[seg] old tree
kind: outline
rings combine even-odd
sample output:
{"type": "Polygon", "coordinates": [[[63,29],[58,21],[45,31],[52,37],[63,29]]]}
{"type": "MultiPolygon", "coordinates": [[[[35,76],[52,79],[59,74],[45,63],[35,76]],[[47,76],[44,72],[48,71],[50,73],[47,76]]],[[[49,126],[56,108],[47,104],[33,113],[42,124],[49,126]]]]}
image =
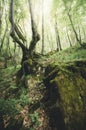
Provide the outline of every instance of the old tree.
{"type": "Polygon", "coordinates": [[[18,26],[19,25],[15,22],[14,13],[15,9],[14,8],[14,0],[10,0],[10,7],[9,18],[11,25],[11,32],[10,34],[14,42],[19,45],[22,50],[22,57],[21,66],[22,66],[20,71],[18,73],[18,77],[19,75],[23,76],[21,75],[26,74],[24,75],[33,73],[34,68],[34,64],[36,68],[37,62],[36,64],[35,56],[37,56],[35,53],[35,47],[37,43],[40,39],[40,37],[38,33],[37,28],[34,17],[33,8],[32,1],[30,0],[28,0],[30,13],[31,17],[31,23],[32,35],[32,39],[30,43],[29,48],[25,46],[24,42],[26,41],[26,40],[18,26]]]}

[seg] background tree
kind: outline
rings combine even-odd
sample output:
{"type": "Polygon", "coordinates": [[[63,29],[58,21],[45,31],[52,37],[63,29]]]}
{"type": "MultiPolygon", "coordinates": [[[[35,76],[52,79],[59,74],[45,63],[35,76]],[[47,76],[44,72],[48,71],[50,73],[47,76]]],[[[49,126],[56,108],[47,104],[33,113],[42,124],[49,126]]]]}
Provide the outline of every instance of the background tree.
{"type": "Polygon", "coordinates": [[[43,55],[44,51],[44,0],[42,0],[42,50],[41,52],[43,55]]]}
{"type": "MultiPolygon", "coordinates": [[[[67,1],[69,0],[64,0],[64,1],[67,7],[66,10],[63,1],[63,0],[52,0],[46,1],[44,0],[44,7],[43,15],[44,19],[44,38],[42,39],[42,22],[42,3],[43,1],[37,0],[32,0],[32,3],[34,7],[33,12],[34,15],[35,13],[35,23],[37,27],[37,29],[40,35],[40,39],[33,50],[36,52],[37,52],[41,53],[42,49],[42,44],[43,39],[46,41],[46,43],[44,46],[44,54],[45,54],[52,50],[56,50],[57,46],[57,41],[55,37],[55,35],[59,35],[56,33],[55,26],[55,17],[56,17],[58,24],[58,28],[61,46],[62,49],[66,48],[70,46],[68,38],[67,33],[68,32],[69,37],[71,41],[72,46],[76,44],[77,42],[75,34],[71,25],[71,23],[68,16],[67,11],[69,11],[70,6],[71,8],[71,9],[69,13],[71,17],[75,30],[79,40],[81,36],[81,39],[82,43],[86,41],[85,33],[84,28],[86,27],[85,18],[86,15],[85,10],[86,5],[85,1],[81,2],[81,0],[77,1],[78,0],[71,1],[73,0],[67,1]],[[57,16],[54,15],[57,14],[57,16]]],[[[28,10],[28,5],[29,1],[19,0],[15,0],[14,3],[14,22],[16,25],[16,33],[15,31],[16,36],[18,39],[27,49],[26,53],[27,53],[28,56],[28,50],[30,46],[31,40],[32,35],[33,35],[30,16],[30,10],[28,10]],[[21,34],[21,36],[19,35],[18,37],[18,30],[21,34]]],[[[22,57],[23,60],[22,51],[22,50],[20,46],[17,42],[13,42],[14,40],[12,42],[12,38],[9,37],[10,29],[10,23],[8,20],[8,13],[9,5],[10,1],[4,1],[0,0],[3,11],[2,19],[2,26],[0,30],[2,32],[0,36],[1,41],[0,44],[2,52],[5,54],[5,52],[8,53],[14,57],[18,63],[22,57]],[[6,32],[6,34],[5,31],[8,25],[8,28],[6,32]],[[18,52],[20,49],[20,54],[18,54],[18,52]],[[7,43],[9,44],[7,48],[7,43]],[[16,50],[15,48],[16,45],[16,50]],[[5,49],[8,48],[10,49],[5,49]],[[5,51],[8,50],[7,52],[5,51]]]]}
{"type": "Polygon", "coordinates": [[[62,50],[61,45],[60,37],[59,34],[57,22],[56,17],[55,19],[55,25],[56,37],[57,47],[57,51],[58,51],[62,50]]]}

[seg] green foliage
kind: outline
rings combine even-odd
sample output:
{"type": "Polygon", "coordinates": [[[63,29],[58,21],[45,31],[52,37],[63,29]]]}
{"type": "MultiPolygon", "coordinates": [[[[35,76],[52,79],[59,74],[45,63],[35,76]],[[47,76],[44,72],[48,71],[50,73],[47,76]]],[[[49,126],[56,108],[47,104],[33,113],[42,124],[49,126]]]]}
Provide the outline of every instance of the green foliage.
{"type": "Polygon", "coordinates": [[[31,101],[27,95],[21,94],[19,102],[21,106],[29,105],[31,102],[31,101]]]}
{"type": "MultiPolygon", "coordinates": [[[[2,70],[1,73],[3,74],[2,77],[4,76],[5,77],[3,78],[7,78],[8,76],[8,81],[11,77],[12,79],[13,74],[14,76],[16,72],[20,69],[20,65],[18,65],[15,70],[14,66],[11,66],[7,68],[2,70]]],[[[6,79],[6,80],[7,80],[7,79],[6,79]]]]}
{"type": "Polygon", "coordinates": [[[32,113],[34,114],[30,114],[30,117],[33,124],[39,125],[40,123],[38,120],[38,113],[36,112],[32,113]]]}
{"type": "Polygon", "coordinates": [[[18,112],[18,111],[16,107],[18,101],[14,99],[10,99],[6,100],[4,99],[0,99],[0,115],[12,115],[12,116],[17,114],[18,112]]]}
{"type": "MultiPolygon", "coordinates": [[[[57,106],[64,114],[64,117],[65,123],[68,127],[70,130],[73,125],[73,129],[82,130],[85,128],[85,121],[84,121],[86,117],[85,113],[86,109],[85,107],[86,101],[85,103],[86,95],[86,64],[86,60],[76,61],[76,60],[71,62],[70,61],[66,63],[64,62],[59,63],[56,62],[52,64],[50,64],[47,68],[45,72],[46,74],[45,80],[46,86],[51,94],[51,99],[53,99],[55,94],[57,95],[56,98],[55,107],[56,105],[56,110],[58,110],[57,106]],[[52,89],[55,89],[53,92],[52,89]],[[57,63],[57,65],[55,64],[57,63]]],[[[54,104],[54,101],[50,103],[53,104],[54,104]]],[[[54,110],[53,111],[54,113],[54,110]]]]}
{"type": "Polygon", "coordinates": [[[80,6],[86,7],[86,1],[84,0],[76,0],[77,5],[80,6]]]}
{"type": "Polygon", "coordinates": [[[1,54],[2,57],[7,58],[10,56],[9,52],[8,52],[6,47],[4,45],[4,47],[1,54]]]}
{"type": "Polygon", "coordinates": [[[31,127],[30,130],[34,130],[35,129],[31,127]]]}
{"type": "Polygon", "coordinates": [[[86,59],[86,49],[82,48],[78,46],[74,46],[76,47],[69,48],[60,52],[58,52],[48,57],[53,60],[53,59],[57,61],[58,63],[58,61],[62,61],[67,62],[68,61],[77,60],[86,59]]]}

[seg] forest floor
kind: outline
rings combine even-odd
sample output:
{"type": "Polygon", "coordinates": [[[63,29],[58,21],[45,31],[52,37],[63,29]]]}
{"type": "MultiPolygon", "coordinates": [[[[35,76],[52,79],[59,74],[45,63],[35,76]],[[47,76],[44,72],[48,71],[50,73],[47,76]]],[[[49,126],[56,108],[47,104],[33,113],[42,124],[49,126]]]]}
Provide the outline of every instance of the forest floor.
{"type": "MultiPolygon", "coordinates": [[[[43,83],[42,78],[43,80],[43,73],[36,75],[28,75],[26,78],[25,76],[26,82],[26,86],[24,85],[16,85],[16,74],[17,72],[20,68],[20,66],[17,66],[16,70],[14,66],[9,66],[8,68],[4,68],[4,64],[1,60],[0,62],[0,117],[4,117],[3,118],[4,127],[7,128],[6,130],[52,130],[52,128],[50,127],[49,120],[48,111],[49,109],[47,97],[46,88],[43,83]]],[[[65,51],[59,52],[53,52],[49,53],[45,56],[41,57],[41,59],[39,59],[39,62],[44,66],[46,66],[52,62],[56,62],[54,61],[61,62],[65,61],[64,62],[73,60],[77,60],[86,59],[86,49],[74,48],[74,47],[71,49],[66,49],[65,51]]],[[[0,126],[0,128],[4,128],[3,127],[3,126],[0,126]]],[[[55,127],[53,130],[56,130],[55,127]]],[[[0,125],[2,125],[1,122],[0,125]]]]}
{"type": "MultiPolygon", "coordinates": [[[[16,72],[17,72],[19,68],[15,69],[14,67],[8,67],[10,68],[2,69],[1,68],[0,75],[0,114],[4,114],[4,118],[5,128],[6,126],[8,130],[12,129],[13,130],[14,130],[14,124],[16,125],[14,120],[20,120],[20,116],[21,117],[23,121],[21,122],[24,123],[20,126],[21,128],[21,130],[27,129],[30,130],[50,130],[49,124],[49,120],[47,115],[46,113],[47,109],[45,107],[45,102],[46,102],[44,98],[45,98],[45,87],[41,80],[40,81],[39,77],[33,76],[29,76],[27,77],[27,81],[28,83],[27,88],[24,86],[18,86],[17,88],[16,81],[16,72]],[[18,113],[16,113],[16,108],[18,111],[18,113]],[[11,110],[12,104],[14,108],[12,108],[11,110]],[[13,118],[13,123],[12,121],[13,118]]],[[[3,67],[2,63],[1,62],[0,67],[3,67]]],[[[21,123],[20,121],[20,123],[19,126],[21,123]]],[[[17,126],[16,129],[17,130],[17,126]]]]}

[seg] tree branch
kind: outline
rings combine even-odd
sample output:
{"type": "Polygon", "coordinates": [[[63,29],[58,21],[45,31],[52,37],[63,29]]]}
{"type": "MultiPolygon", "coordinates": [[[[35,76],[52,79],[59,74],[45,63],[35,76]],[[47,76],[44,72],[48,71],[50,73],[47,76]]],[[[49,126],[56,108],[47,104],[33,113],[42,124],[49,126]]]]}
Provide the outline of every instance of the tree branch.
{"type": "Polygon", "coordinates": [[[15,22],[14,22],[14,0],[11,0],[10,4],[9,21],[10,21],[12,28],[11,28],[11,34],[10,34],[14,41],[17,42],[20,46],[22,48],[23,51],[26,49],[28,50],[23,44],[22,42],[24,42],[25,41],[25,39],[16,24],[15,24],[15,22]],[[18,34],[16,35],[16,34],[18,34]],[[21,41],[21,40],[23,40],[21,41]],[[21,39],[21,40],[20,40],[21,39]]]}
{"type": "Polygon", "coordinates": [[[32,5],[32,0],[28,0],[29,4],[30,12],[31,16],[31,20],[32,32],[32,39],[30,43],[29,50],[30,55],[32,53],[33,53],[34,50],[37,42],[40,40],[40,35],[38,34],[37,27],[35,22],[33,10],[32,5]]]}

